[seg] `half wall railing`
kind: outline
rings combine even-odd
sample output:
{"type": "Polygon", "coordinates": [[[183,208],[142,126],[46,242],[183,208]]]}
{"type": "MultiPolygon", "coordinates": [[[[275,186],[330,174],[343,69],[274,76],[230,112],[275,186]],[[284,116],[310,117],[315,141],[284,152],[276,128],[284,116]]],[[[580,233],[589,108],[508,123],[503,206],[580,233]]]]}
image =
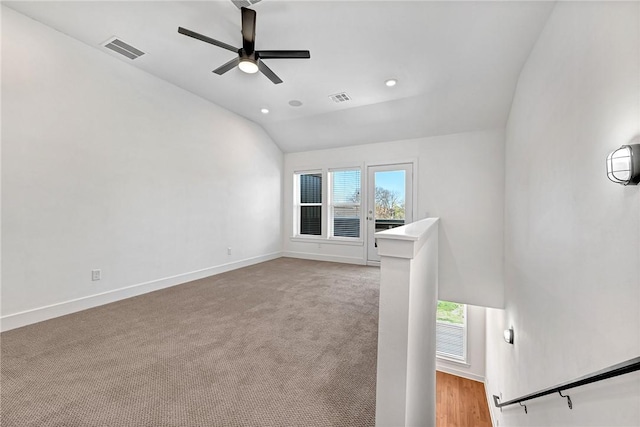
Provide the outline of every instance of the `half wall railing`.
{"type": "Polygon", "coordinates": [[[376,405],[376,426],[434,426],[436,421],[435,406],[435,391],[436,317],[438,274],[438,218],[428,218],[403,226],[376,233],[381,264],[381,276],[380,283],[376,405]]]}

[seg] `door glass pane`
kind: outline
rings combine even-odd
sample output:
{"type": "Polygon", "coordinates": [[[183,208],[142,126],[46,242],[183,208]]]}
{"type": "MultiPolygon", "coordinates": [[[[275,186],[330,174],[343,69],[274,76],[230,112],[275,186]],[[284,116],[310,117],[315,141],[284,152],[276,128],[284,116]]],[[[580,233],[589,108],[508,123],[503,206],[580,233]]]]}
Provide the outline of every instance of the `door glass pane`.
{"type": "Polygon", "coordinates": [[[405,182],[406,172],[402,170],[393,171],[375,172],[375,228],[376,232],[404,225],[405,221],[405,182]]]}

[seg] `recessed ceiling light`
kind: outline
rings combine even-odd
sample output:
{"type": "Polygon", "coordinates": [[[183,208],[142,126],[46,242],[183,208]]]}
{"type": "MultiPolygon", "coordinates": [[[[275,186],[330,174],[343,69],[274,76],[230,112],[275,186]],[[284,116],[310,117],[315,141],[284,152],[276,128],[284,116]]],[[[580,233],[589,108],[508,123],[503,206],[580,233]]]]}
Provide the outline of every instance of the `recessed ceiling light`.
{"type": "Polygon", "coordinates": [[[261,111],[263,114],[267,114],[269,113],[269,109],[265,108],[262,108],[261,111]]]}
{"type": "Polygon", "coordinates": [[[302,102],[298,100],[291,100],[290,102],[289,100],[289,105],[294,107],[298,107],[302,106],[302,102]]]}
{"type": "Polygon", "coordinates": [[[391,87],[395,86],[397,84],[397,80],[395,79],[389,79],[385,81],[386,86],[391,87]]]}

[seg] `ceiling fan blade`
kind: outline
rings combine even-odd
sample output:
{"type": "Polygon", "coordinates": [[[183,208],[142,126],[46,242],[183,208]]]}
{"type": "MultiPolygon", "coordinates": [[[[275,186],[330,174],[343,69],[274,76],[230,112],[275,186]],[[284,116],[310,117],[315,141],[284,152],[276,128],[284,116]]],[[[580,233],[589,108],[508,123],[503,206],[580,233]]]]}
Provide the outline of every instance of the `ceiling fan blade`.
{"type": "Polygon", "coordinates": [[[261,61],[258,61],[258,66],[260,71],[275,84],[279,84],[283,82],[270,68],[261,61]]]}
{"type": "Polygon", "coordinates": [[[239,64],[240,59],[239,58],[235,58],[214,70],[212,71],[215,73],[219,75],[221,75],[227,72],[235,67],[239,64]]]}
{"type": "Polygon", "coordinates": [[[235,47],[220,41],[211,38],[181,27],[179,27],[178,30],[179,33],[199,40],[222,48],[238,53],[239,49],[235,47]]]}
{"type": "Polygon", "coordinates": [[[255,48],[255,39],[256,17],[256,13],[254,10],[243,7],[241,8],[242,18],[242,28],[243,44],[243,48],[248,55],[250,55],[254,52],[255,48]]]}
{"type": "Polygon", "coordinates": [[[263,51],[258,51],[257,53],[259,58],[268,59],[310,59],[310,52],[307,50],[265,50],[263,51]]]}

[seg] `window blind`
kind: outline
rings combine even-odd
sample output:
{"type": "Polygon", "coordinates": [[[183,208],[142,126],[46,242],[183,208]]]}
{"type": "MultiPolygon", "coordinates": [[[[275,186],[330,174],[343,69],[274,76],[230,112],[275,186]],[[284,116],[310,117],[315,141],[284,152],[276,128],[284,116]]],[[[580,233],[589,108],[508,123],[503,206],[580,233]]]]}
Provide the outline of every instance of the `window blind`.
{"type": "Polygon", "coordinates": [[[462,360],[465,360],[464,343],[465,326],[461,324],[453,324],[442,322],[436,322],[436,352],[444,356],[462,360]]]}
{"type": "Polygon", "coordinates": [[[322,235],[322,226],[321,222],[322,214],[322,173],[316,173],[312,174],[299,174],[300,202],[299,233],[303,235],[322,235]]]}
{"type": "Polygon", "coordinates": [[[337,237],[343,237],[360,238],[361,200],[361,173],[359,168],[352,170],[339,170],[331,172],[332,193],[331,191],[333,230],[333,235],[337,237]]]}

